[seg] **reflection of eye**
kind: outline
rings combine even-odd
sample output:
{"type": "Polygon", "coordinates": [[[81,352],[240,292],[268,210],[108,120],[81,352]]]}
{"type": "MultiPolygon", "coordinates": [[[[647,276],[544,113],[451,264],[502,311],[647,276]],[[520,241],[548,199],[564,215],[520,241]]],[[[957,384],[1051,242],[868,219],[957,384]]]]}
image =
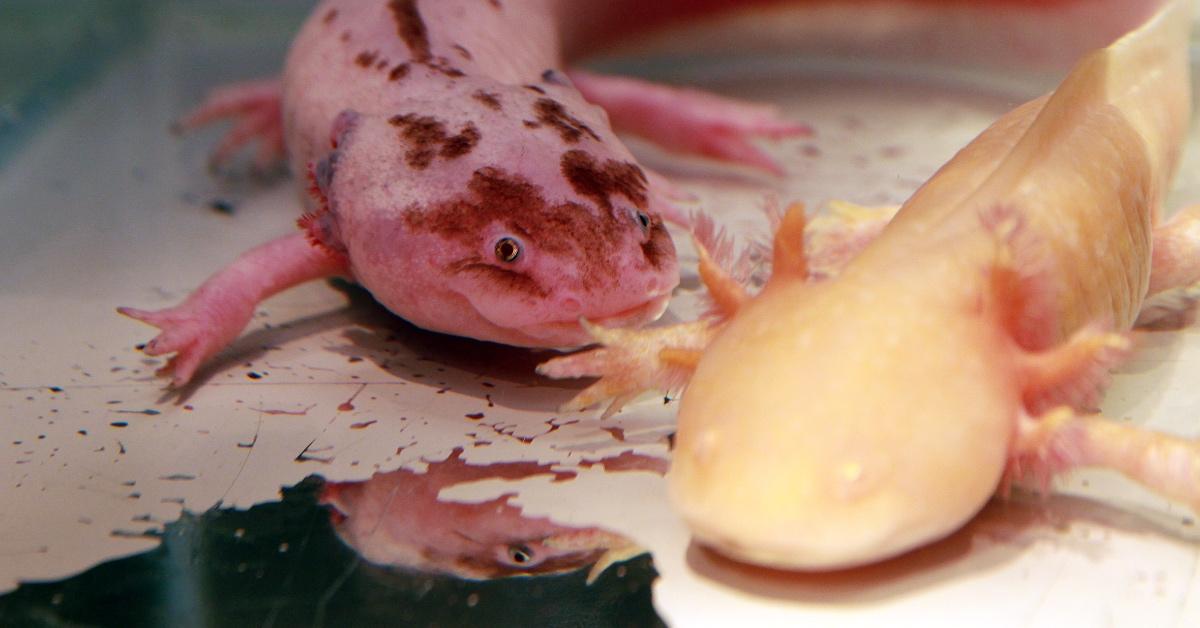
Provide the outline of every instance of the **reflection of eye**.
{"type": "Polygon", "coordinates": [[[524,545],[514,545],[508,547],[508,557],[515,565],[524,565],[530,563],[533,559],[533,553],[531,549],[524,545]]]}
{"type": "Polygon", "coordinates": [[[497,241],[495,248],[495,254],[498,259],[503,262],[510,263],[516,261],[519,257],[521,253],[521,247],[519,242],[510,237],[504,237],[497,241]]]}
{"type": "Polygon", "coordinates": [[[638,222],[643,229],[648,229],[651,224],[651,220],[650,216],[646,213],[641,211],[635,211],[635,217],[638,222]]]}

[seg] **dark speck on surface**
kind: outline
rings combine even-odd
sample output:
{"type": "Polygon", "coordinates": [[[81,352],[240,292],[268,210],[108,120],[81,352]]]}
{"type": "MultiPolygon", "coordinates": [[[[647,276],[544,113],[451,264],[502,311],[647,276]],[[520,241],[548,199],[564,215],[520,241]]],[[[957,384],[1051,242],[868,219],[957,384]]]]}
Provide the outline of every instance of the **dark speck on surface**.
{"type": "Polygon", "coordinates": [[[124,421],[115,421],[110,423],[110,426],[119,428],[123,428],[128,426],[128,422],[124,421]]]}
{"type": "Polygon", "coordinates": [[[209,203],[209,207],[214,211],[226,215],[233,215],[237,209],[234,203],[226,199],[220,198],[214,198],[209,203]]]}
{"type": "Polygon", "coordinates": [[[248,378],[256,380],[260,379],[264,376],[263,375],[253,371],[249,371],[246,375],[248,378]]]}
{"type": "Polygon", "coordinates": [[[465,417],[474,420],[480,420],[485,417],[485,414],[481,412],[466,414],[465,417]]]}
{"type": "Polygon", "coordinates": [[[153,409],[145,409],[141,410],[116,410],[117,413],[134,414],[139,414],[149,416],[156,416],[161,414],[161,411],[153,409]]]}
{"type": "Polygon", "coordinates": [[[50,391],[55,393],[62,392],[63,390],[64,389],[58,386],[50,386],[49,389],[50,391]]]}

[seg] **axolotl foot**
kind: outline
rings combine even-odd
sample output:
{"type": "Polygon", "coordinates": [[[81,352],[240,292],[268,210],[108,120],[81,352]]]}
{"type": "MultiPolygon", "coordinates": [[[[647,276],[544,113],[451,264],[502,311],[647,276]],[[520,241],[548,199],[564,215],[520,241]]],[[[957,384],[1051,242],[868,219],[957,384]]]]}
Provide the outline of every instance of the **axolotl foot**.
{"type": "Polygon", "coordinates": [[[180,387],[190,381],[199,366],[231,342],[240,332],[249,316],[230,316],[204,304],[189,300],[176,307],[154,311],[123,307],[117,308],[119,313],[159,328],[161,332],[141,348],[145,354],[152,356],[175,354],[156,374],[170,378],[172,386],[180,387]]]}
{"type": "Polygon", "coordinates": [[[175,132],[183,132],[194,129],[214,121],[228,119],[233,121],[233,125],[210,156],[209,162],[210,168],[216,169],[228,163],[237,152],[256,138],[259,142],[254,160],[257,168],[265,170],[285,156],[284,135],[281,104],[281,86],[278,79],[264,79],[226,85],[213,89],[203,101],[174,125],[175,132]]]}
{"type": "Polygon", "coordinates": [[[601,378],[562,406],[562,411],[579,411],[609,400],[602,418],[610,417],[639,395],[652,390],[677,391],[685,386],[702,348],[708,343],[719,325],[710,320],[637,330],[601,328],[583,321],[585,327],[602,346],[570,355],[552,359],[536,367],[539,374],[557,379],[595,377],[601,378]]]}

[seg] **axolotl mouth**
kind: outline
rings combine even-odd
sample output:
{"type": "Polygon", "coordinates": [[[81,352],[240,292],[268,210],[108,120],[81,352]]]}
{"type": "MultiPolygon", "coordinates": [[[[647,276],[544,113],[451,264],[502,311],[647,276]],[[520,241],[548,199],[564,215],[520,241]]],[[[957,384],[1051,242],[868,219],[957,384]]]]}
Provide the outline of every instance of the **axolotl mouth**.
{"type": "Polygon", "coordinates": [[[540,340],[542,344],[565,347],[577,347],[594,341],[581,324],[580,319],[584,319],[589,323],[607,328],[630,327],[638,327],[658,319],[666,310],[671,296],[670,292],[650,298],[641,304],[614,313],[596,317],[582,317],[572,320],[552,321],[520,328],[516,331],[540,340]],[[546,342],[557,338],[562,338],[562,342],[546,342]]]}
{"type": "Polygon", "coordinates": [[[486,334],[488,339],[518,346],[568,349],[590,344],[595,341],[582,325],[581,320],[603,327],[622,327],[635,328],[658,319],[666,311],[671,295],[670,290],[662,293],[652,295],[640,303],[618,311],[596,315],[574,313],[572,318],[565,317],[521,325],[505,325],[502,321],[491,320],[477,308],[476,313],[484,323],[492,327],[491,332],[486,334]]]}

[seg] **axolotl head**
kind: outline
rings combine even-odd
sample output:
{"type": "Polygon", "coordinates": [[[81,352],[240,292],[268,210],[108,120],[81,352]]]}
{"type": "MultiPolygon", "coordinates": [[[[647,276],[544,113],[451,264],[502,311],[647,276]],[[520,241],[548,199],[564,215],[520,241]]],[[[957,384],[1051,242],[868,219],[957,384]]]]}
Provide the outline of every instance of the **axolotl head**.
{"type": "Polygon", "coordinates": [[[823,285],[772,280],[760,295],[742,309],[704,354],[681,404],[673,464],[668,476],[672,500],[700,542],[736,559],[779,568],[807,570],[837,569],[881,560],[952,533],[974,515],[995,491],[1005,465],[1020,397],[1011,364],[1009,342],[973,295],[959,293],[944,277],[899,272],[866,280],[852,272],[823,285]]]}
{"type": "Polygon", "coordinates": [[[602,111],[577,99],[572,109],[565,94],[553,99],[537,86],[466,87],[468,78],[455,84],[466,91],[437,102],[411,101],[387,116],[343,113],[334,126],[336,151],[316,165],[314,180],[326,209],[307,221],[313,238],[347,257],[355,278],[389,309],[411,322],[428,329],[520,346],[567,347],[590,342],[578,321],[584,318],[610,326],[637,326],[660,316],[679,277],[674,247],[659,215],[651,210],[648,178],[608,127],[602,111]]]}

